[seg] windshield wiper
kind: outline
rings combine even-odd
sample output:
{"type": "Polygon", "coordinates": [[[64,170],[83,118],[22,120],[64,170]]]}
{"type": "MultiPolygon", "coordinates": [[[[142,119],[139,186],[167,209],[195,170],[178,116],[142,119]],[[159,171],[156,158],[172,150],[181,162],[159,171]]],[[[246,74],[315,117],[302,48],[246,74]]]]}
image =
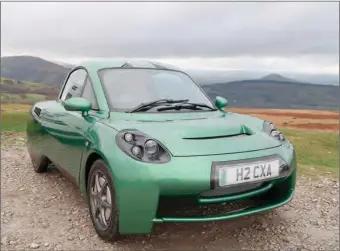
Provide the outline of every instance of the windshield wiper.
{"type": "Polygon", "coordinates": [[[189,102],[185,104],[192,105],[198,107],[204,107],[214,111],[217,110],[217,109],[205,104],[199,103],[195,103],[189,102]]]}
{"type": "Polygon", "coordinates": [[[185,103],[189,101],[188,99],[181,99],[177,100],[169,99],[159,99],[157,100],[144,103],[142,103],[139,105],[133,108],[129,111],[126,112],[130,113],[137,112],[143,110],[148,110],[157,105],[162,104],[168,104],[181,103],[185,103]]]}
{"type": "Polygon", "coordinates": [[[201,107],[204,108],[208,108],[210,110],[214,111],[218,110],[214,108],[209,106],[209,105],[198,103],[190,103],[186,102],[183,104],[167,107],[162,107],[157,109],[157,111],[175,110],[186,109],[198,110],[202,110],[201,107]]]}

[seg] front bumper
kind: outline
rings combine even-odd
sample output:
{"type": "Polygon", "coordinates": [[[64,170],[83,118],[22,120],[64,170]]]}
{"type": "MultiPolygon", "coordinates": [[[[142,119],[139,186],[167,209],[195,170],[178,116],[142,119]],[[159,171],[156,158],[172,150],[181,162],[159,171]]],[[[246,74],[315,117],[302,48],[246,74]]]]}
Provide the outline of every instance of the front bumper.
{"type": "Polygon", "coordinates": [[[290,145],[265,150],[233,154],[187,157],[173,157],[169,163],[163,164],[154,164],[138,162],[129,158],[123,153],[117,152],[107,160],[111,169],[115,184],[119,215],[119,233],[124,234],[144,234],[152,232],[153,223],[172,222],[204,222],[230,219],[268,210],[284,205],[292,199],[295,187],[296,171],[296,161],[294,148],[290,145]],[[255,187],[241,191],[227,192],[220,194],[214,194],[212,177],[213,163],[265,158],[271,157],[277,155],[286,163],[286,167],[278,178],[263,181],[255,187]],[[258,195],[275,194],[275,199],[250,207],[240,210],[210,215],[181,216],[159,215],[161,200],[169,198],[175,198],[174,203],[176,204],[176,198],[194,198],[196,206],[205,205],[227,203],[244,200],[252,198],[258,201],[258,195]]]}

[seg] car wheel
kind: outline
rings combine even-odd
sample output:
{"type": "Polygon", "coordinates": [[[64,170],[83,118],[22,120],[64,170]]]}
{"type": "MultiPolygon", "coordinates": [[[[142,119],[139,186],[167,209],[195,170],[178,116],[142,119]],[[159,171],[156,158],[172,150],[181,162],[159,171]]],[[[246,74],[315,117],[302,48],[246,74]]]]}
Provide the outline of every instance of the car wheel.
{"type": "Polygon", "coordinates": [[[107,240],[115,240],[119,237],[118,226],[118,212],[114,187],[112,178],[108,168],[103,160],[98,160],[93,163],[90,171],[87,184],[87,192],[89,205],[89,209],[92,222],[95,229],[97,233],[102,239],[107,240]]]}
{"type": "Polygon", "coordinates": [[[31,161],[35,172],[40,173],[46,172],[49,164],[50,162],[48,158],[43,156],[42,156],[37,160],[32,157],[31,156],[31,161]]]}

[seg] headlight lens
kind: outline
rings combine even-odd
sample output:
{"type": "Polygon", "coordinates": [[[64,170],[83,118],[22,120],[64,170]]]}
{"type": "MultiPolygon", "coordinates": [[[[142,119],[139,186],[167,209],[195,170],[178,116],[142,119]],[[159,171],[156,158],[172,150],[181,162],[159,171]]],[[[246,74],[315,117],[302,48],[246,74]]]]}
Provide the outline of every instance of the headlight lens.
{"type": "Polygon", "coordinates": [[[281,134],[276,130],[272,130],[271,132],[271,136],[276,137],[274,138],[279,138],[279,134],[281,134]]]}
{"type": "Polygon", "coordinates": [[[116,136],[116,142],[119,148],[128,155],[133,158],[140,161],[144,162],[161,163],[165,163],[170,161],[170,154],[162,144],[156,140],[151,138],[148,136],[136,130],[126,130],[119,132],[116,136]]]}
{"type": "Polygon", "coordinates": [[[283,133],[279,133],[279,138],[281,141],[285,140],[285,137],[283,133]]]}
{"type": "Polygon", "coordinates": [[[150,155],[154,155],[158,153],[159,147],[157,143],[153,140],[150,140],[146,141],[145,145],[144,145],[146,153],[148,153],[150,155]]]}
{"type": "Polygon", "coordinates": [[[263,125],[263,130],[269,135],[275,138],[280,141],[284,141],[285,139],[285,137],[283,133],[277,130],[275,125],[272,123],[268,121],[265,121],[263,125]]]}
{"type": "Polygon", "coordinates": [[[130,133],[128,132],[124,134],[124,138],[126,142],[132,142],[133,138],[133,135],[130,133]]]}
{"type": "Polygon", "coordinates": [[[141,151],[142,152],[140,147],[138,146],[133,146],[131,149],[132,154],[138,157],[139,156],[141,155],[141,151]]]}

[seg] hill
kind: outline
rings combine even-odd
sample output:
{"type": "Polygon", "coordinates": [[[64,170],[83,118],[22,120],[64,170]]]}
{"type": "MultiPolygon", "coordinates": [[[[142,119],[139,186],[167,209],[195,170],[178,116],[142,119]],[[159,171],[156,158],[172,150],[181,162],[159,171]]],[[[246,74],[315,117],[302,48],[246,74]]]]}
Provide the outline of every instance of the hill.
{"type": "Polygon", "coordinates": [[[288,72],[280,72],[280,75],[275,73],[268,72],[264,70],[263,71],[253,70],[254,71],[246,70],[218,70],[196,69],[186,69],[186,72],[193,77],[194,80],[201,85],[206,85],[218,83],[223,83],[235,81],[241,81],[247,79],[256,79],[267,78],[267,80],[272,80],[300,82],[304,83],[326,85],[339,85],[339,74],[321,74],[316,72],[310,73],[288,72]],[[280,76],[278,80],[278,75],[280,76]]]}
{"type": "MultiPolygon", "coordinates": [[[[339,96],[339,85],[325,85],[304,83],[293,78],[274,73],[260,75],[259,72],[254,72],[234,71],[232,76],[223,71],[216,71],[212,73],[208,71],[189,71],[189,73],[198,84],[200,84],[210,97],[214,99],[217,95],[226,97],[229,101],[230,107],[265,108],[284,108],[338,110],[339,106],[338,98],[339,96]],[[245,72],[253,77],[243,81],[245,72]]],[[[1,58],[1,80],[0,91],[2,92],[1,99],[2,102],[16,102],[31,103],[36,99],[54,99],[57,95],[66,75],[72,66],[59,62],[51,62],[40,58],[28,56],[17,56],[15,57],[5,57],[1,58]]],[[[320,79],[326,79],[326,77],[320,79]]]]}
{"type": "Polygon", "coordinates": [[[254,80],[247,80],[207,85],[202,86],[208,95],[213,99],[218,95],[226,97],[229,101],[229,107],[235,107],[259,108],[296,109],[339,110],[339,86],[331,85],[319,85],[288,81],[277,81],[265,79],[256,79],[254,80]]]}
{"type": "Polygon", "coordinates": [[[16,80],[7,78],[1,78],[0,86],[1,98],[1,103],[20,103],[31,104],[35,102],[40,100],[44,100],[55,99],[59,93],[59,89],[60,88],[41,84],[23,81],[16,80]]]}
{"type": "Polygon", "coordinates": [[[283,82],[281,81],[292,82],[298,82],[298,81],[287,78],[282,76],[282,75],[274,73],[272,73],[270,74],[265,76],[260,79],[260,80],[271,81],[279,81],[283,82]]]}
{"type": "Polygon", "coordinates": [[[43,59],[37,57],[27,56],[15,56],[11,57],[1,57],[1,77],[13,79],[21,81],[25,81],[50,85],[57,86],[61,86],[69,70],[69,68],[63,66],[43,59]]]}

